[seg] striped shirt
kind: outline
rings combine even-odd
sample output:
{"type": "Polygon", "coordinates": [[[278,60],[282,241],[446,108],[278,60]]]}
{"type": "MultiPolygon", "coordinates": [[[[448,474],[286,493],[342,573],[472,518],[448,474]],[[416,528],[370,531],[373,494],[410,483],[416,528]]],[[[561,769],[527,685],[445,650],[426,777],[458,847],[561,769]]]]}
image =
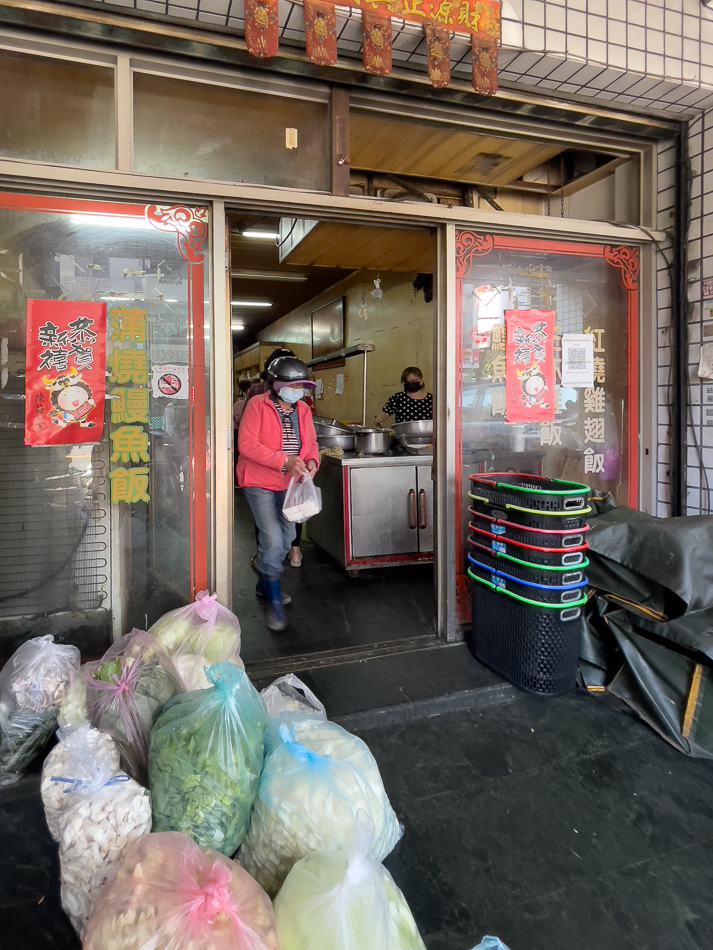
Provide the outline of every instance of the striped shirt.
{"type": "Polygon", "coordinates": [[[282,428],[282,451],[289,455],[299,455],[301,447],[301,440],[297,412],[297,406],[293,405],[286,409],[275,402],[281,420],[282,428]]]}

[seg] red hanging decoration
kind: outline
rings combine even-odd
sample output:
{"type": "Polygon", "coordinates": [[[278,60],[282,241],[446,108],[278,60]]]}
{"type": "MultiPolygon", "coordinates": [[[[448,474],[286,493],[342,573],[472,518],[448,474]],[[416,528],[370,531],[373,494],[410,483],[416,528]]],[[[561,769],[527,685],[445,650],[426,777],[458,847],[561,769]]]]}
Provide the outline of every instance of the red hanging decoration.
{"type": "Polygon", "coordinates": [[[363,48],[363,63],[365,70],[371,74],[385,76],[390,73],[392,65],[392,26],[390,18],[365,9],[362,14],[363,48]]]}
{"type": "Polygon", "coordinates": [[[325,66],[333,66],[337,60],[336,21],[336,12],[333,4],[319,0],[305,0],[304,5],[306,45],[306,52],[311,61],[318,65],[325,66]]]}
{"type": "Polygon", "coordinates": [[[278,51],[278,0],[245,0],[245,37],[247,49],[251,55],[261,58],[271,58],[276,56],[278,51]]]}
{"type": "Polygon", "coordinates": [[[480,94],[490,96],[494,95],[498,89],[498,50],[497,41],[488,40],[484,41],[474,35],[471,40],[472,52],[472,84],[475,91],[480,94]]]}
{"type": "Polygon", "coordinates": [[[448,85],[450,78],[450,33],[443,27],[431,22],[424,24],[424,28],[428,57],[427,62],[429,78],[434,88],[442,88],[448,85]]]}

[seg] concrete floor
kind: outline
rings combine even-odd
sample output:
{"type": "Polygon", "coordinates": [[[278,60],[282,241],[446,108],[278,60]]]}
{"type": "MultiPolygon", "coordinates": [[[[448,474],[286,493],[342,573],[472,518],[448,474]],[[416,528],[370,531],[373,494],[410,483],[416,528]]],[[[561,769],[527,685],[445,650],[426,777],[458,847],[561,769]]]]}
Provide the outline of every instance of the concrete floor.
{"type": "MultiPolygon", "coordinates": [[[[713,946],[713,763],[683,757],[638,721],[576,693],[566,697],[539,699],[506,687],[472,660],[463,646],[335,667],[333,694],[324,697],[338,715],[366,740],[378,760],[388,792],[406,833],[386,863],[408,899],[429,950],[469,950],[486,933],[497,934],[513,950],[708,950],[713,946]],[[369,690],[385,707],[360,721],[369,690]],[[465,702],[471,707],[434,713],[465,702]]],[[[0,793],[0,950],[77,950],[79,944],[60,909],[56,847],[46,831],[39,794],[39,762],[21,784],[0,793]]],[[[329,670],[321,670],[312,683],[329,680],[329,670]]]]}

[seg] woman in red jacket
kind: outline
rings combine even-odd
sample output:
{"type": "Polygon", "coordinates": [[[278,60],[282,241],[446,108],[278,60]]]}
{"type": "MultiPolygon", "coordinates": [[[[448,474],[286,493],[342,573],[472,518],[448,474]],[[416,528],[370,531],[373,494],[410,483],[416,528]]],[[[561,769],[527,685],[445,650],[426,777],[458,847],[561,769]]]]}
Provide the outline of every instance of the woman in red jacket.
{"type": "Polygon", "coordinates": [[[237,479],[252,510],[258,534],[257,569],[259,576],[255,594],[268,600],[267,627],[277,633],[287,628],[284,606],[291,599],[281,591],[280,576],[284,568],[283,563],[295,535],[295,525],[283,517],[282,510],[285,493],[291,478],[312,477],[317,470],[319,453],[311,412],[303,400],[306,388],[315,388],[316,384],[309,379],[307,366],[295,357],[281,357],[270,364],[267,377],[268,391],[250,399],[245,406],[238,435],[239,458],[236,470],[237,479]]]}

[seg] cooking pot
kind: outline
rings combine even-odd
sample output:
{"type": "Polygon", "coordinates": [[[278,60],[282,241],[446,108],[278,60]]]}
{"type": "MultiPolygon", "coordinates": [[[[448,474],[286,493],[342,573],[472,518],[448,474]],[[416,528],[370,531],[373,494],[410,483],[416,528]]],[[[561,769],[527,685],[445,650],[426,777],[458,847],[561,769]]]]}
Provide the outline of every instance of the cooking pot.
{"type": "Polygon", "coordinates": [[[393,433],[389,430],[374,428],[354,428],[356,452],[361,455],[381,455],[386,454],[389,449],[393,433]]]}

